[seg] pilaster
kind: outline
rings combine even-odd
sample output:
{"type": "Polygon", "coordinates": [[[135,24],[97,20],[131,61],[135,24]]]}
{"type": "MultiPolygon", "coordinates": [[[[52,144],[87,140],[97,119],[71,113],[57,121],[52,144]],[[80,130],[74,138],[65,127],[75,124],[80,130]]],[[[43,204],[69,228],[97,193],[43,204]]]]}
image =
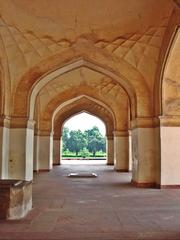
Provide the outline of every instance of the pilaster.
{"type": "Polygon", "coordinates": [[[0,119],[0,179],[8,179],[8,171],[9,153],[9,132],[10,122],[10,118],[6,116],[1,116],[0,119]]]}
{"type": "Polygon", "coordinates": [[[53,159],[53,134],[48,131],[38,131],[37,136],[36,156],[36,158],[38,161],[38,165],[39,171],[50,171],[48,170],[52,169],[53,159]]]}
{"type": "Polygon", "coordinates": [[[11,118],[10,123],[10,131],[9,152],[9,166],[8,170],[9,174],[9,178],[13,179],[17,179],[32,180],[33,178],[33,161],[34,129],[34,124],[35,122],[33,120],[29,120],[25,118],[11,118]]]}
{"type": "Polygon", "coordinates": [[[114,166],[115,170],[123,172],[128,172],[129,170],[129,140],[128,131],[114,131],[114,166]]]}
{"type": "Polygon", "coordinates": [[[106,136],[106,145],[107,161],[107,165],[114,165],[114,136],[106,136]]]}
{"type": "Polygon", "coordinates": [[[132,131],[131,130],[132,136],[132,182],[136,185],[140,187],[153,187],[156,185],[157,181],[157,172],[160,170],[158,169],[159,153],[156,144],[159,137],[157,133],[158,122],[157,119],[149,118],[139,118],[137,119],[131,123],[132,131]]]}
{"type": "Polygon", "coordinates": [[[60,153],[61,149],[61,144],[62,140],[60,135],[59,137],[54,136],[53,139],[53,165],[60,165],[61,157],[60,153]]]}

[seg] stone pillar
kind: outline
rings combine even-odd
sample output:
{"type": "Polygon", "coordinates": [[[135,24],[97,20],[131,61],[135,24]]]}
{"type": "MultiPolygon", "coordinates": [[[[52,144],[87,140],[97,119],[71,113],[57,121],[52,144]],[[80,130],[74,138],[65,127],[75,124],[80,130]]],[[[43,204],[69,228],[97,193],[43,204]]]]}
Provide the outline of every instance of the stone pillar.
{"type": "Polygon", "coordinates": [[[132,141],[131,130],[127,131],[129,132],[129,171],[132,171],[132,141]]]}
{"type": "Polygon", "coordinates": [[[51,168],[52,170],[53,158],[53,137],[52,133],[50,133],[46,131],[39,131],[37,137],[36,157],[37,158],[39,171],[49,171],[51,168]]]}
{"type": "Polygon", "coordinates": [[[8,179],[8,170],[9,152],[9,135],[10,119],[7,117],[3,117],[1,118],[0,119],[0,179],[8,179]]]}
{"type": "Polygon", "coordinates": [[[114,134],[114,164],[115,170],[123,172],[128,172],[129,170],[129,142],[128,131],[115,131],[114,134]]]}
{"type": "Polygon", "coordinates": [[[34,130],[34,121],[25,119],[23,118],[12,118],[11,121],[10,129],[9,150],[9,178],[12,179],[17,179],[32,180],[33,178],[33,152],[34,130]]]}
{"type": "Polygon", "coordinates": [[[33,165],[33,169],[36,173],[39,169],[39,162],[37,156],[37,152],[38,140],[37,142],[38,138],[36,134],[34,136],[34,152],[33,165]]]}
{"type": "Polygon", "coordinates": [[[132,171],[132,182],[136,185],[140,187],[152,187],[156,185],[156,179],[157,163],[156,163],[159,155],[158,154],[156,146],[156,130],[154,124],[154,120],[149,118],[144,118],[140,119],[136,119],[134,126],[132,126],[132,158],[133,162],[132,171]]]}
{"type": "Polygon", "coordinates": [[[106,147],[107,161],[107,165],[114,165],[114,137],[112,136],[106,136],[106,147]]]}
{"type": "Polygon", "coordinates": [[[160,141],[161,147],[160,146],[161,151],[161,165],[160,180],[160,184],[162,188],[171,187],[180,187],[180,116],[163,116],[165,117],[160,117],[160,135],[161,143],[160,141]]]}
{"type": "Polygon", "coordinates": [[[61,148],[60,150],[61,146],[61,136],[59,137],[54,136],[53,141],[53,165],[60,165],[60,158],[61,160],[60,152],[61,148]]]}

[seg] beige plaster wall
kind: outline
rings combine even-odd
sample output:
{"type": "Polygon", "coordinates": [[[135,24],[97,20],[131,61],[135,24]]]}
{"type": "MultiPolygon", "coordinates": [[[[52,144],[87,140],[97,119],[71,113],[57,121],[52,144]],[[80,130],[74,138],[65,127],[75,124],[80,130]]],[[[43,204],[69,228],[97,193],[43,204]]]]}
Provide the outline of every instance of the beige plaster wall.
{"type": "Polygon", "coordinates": [[[161,127],[161,185],[180,185],[180,127],[161,127]]]}
{"type": "Polygon", "coordinates": [[[9,155],[9,128],[4,127],[0,127],[0,179],[7,179],[8,177],[8,171],[9,155]]]}

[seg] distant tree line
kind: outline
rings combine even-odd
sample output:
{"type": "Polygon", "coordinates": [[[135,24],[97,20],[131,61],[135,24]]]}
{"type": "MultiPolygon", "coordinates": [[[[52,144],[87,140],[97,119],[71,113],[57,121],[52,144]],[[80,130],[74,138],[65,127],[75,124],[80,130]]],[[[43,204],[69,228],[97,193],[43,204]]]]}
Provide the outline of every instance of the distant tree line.
{"type": "Polygon", "coordinates": [[[105,156],[106,148],[106,141],[105,137],[101,134],[98,127],[94,126],[92,129],[86,130],[83,132],[80,130],[71,130],[70,132],[69,128],[65,127],[63,129],[62,139],[63,143],[63,156],[70,154],[70,152],[75,154],[76,156],[80,155],[83,157],[91,156],[95,157],[97,152],[101,152],[103,156],[104,154],[105,156]]]}

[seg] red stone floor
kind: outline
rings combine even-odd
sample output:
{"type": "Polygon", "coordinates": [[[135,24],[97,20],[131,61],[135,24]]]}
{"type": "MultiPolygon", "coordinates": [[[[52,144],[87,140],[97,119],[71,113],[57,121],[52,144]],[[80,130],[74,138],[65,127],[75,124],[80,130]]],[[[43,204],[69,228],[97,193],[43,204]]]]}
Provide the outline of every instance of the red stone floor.
{"type": "Polygon", "coordinates": [[[24,239],[35,240],[48,240],[46,239],[57,240],[111,240],[140,239],[167,240],[180,239],[180,190],[139,189],[130,185],[130,173],[118,173],[113,171],[113,167],[102,165],[62,165],[54,168],[51,172],[41,173],[35,177],[33,188],[33,209],[24,219],[17,221],[0,221],[0,239],[15,239],[20,240],[24,239]],[[90,171],[98,174],[98,178],[68,178],[66,174],[77,171],[90,171]]]}

